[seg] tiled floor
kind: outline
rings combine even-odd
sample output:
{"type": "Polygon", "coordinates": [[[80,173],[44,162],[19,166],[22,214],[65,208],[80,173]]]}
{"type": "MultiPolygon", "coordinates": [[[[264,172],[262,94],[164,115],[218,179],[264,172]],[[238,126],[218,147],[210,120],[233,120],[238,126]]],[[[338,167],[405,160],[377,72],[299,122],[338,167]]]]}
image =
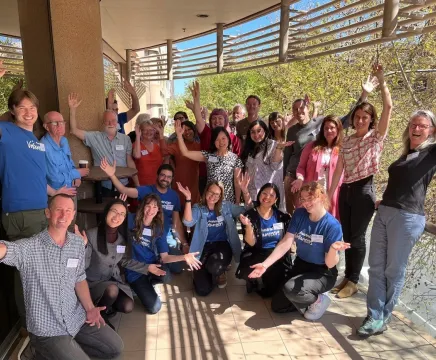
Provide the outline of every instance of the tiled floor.
{"type": "Polygon", "coordinates": [[[198,297],[193,294],[191,275],[187,272],[175,277],[172,284],[162,286],[162,297],[164,304],[161,311],[155,315],[146,315],[139,302],[131,314],[117,316],[112,320],[125,344],[124,360],[163,360],[167,359],[194,360],[265,360],[307,360],[312,359],[335,360],[360,359],[408,359],[425,360],[436,359],[436,340],[415,328],[411,328],[407,320],[395,317],[389,329],[385,334],[362,340],[355,335],[355,330],[361,323],[366,313],[365,295],[360,293],[348,300],[334,300],[325,315],[318,321],[308,321],[298,314],[275,314],[270,312],[270,300],[264,300],[256,294],[246,294],[244,283],[232,277],[234,270],[229,273],[228,286],[224,289],[217,289],[207,297],[198,297]]]}

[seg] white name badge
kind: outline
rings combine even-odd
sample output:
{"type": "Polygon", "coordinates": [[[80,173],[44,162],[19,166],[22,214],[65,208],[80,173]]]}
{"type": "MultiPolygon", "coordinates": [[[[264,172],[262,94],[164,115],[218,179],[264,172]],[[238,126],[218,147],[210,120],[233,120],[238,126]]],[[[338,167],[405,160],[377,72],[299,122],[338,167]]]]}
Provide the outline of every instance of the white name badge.
{"type": "Polygon", "coordinates": [[[212,163],[216,163],[218,162],[218,158],[214,156],[210,156],[212,157],[209,157],[208,161],[212,163]]]}
{"type": "Polygon", "coordinates": [[[146,236],[152,236],[152,232],[151,229],[147,228],[145,228],[144,227],[143,232],[142,234],[146,236]]]}
{"type": "Polygon", "coordinates": [[[149,154],[147,150],[141,150],[141,155],[143,155],[144,156],[149,154]]]}
{"type": "Polygon", "coordinates": [[[218,222],[223,222],[224,221],[224,217],[222,216],[218,216],[217,219],[218,222]]]}
{"type": "Polygon", "coordinates": [[[412,153],[407,155],[406,161],[407,161],[417,158],[419,156],[419,152],[414,152],[412,153]]]}
{"type": "Polygon", "coordinates": [[[317,235],[313,234],[312,233],[311,238],[312,243],[323,243],[323,236],[321,235],[317,235]]]}
{"type": "Polygon", "coordinates": [[[79,259],[77,259],[71,258],[67,260],[67,268],[77,268],[79,261],[79,259]]]}
{"type": "Polygon", "coordinates": [[[278,223],[273,224],[273,229],[276,230],[281,230],[285,227],[284,226],[282,222],[278,223]]]}
{"type": "Polygon", "coordinates": [[[125,252],[126,246],[121,245],[117,245],[117,253],[120,254],[124,254],[125,252]]]}
{"type": "Polygon", "coordinates": [[[117,151],[122,150],[124,150],[124,145],[116,145],[116,149],[117,151]]]}

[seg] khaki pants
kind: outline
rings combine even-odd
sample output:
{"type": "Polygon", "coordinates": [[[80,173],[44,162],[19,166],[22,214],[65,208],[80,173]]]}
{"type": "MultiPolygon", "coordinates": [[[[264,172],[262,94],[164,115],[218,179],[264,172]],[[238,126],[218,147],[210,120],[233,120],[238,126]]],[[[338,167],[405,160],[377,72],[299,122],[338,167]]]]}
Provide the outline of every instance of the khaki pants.
{"type": "MultiPolygon", "coordinates": [[[[10,213],[2,213],[2,224],[9,241],[15,241],[21,239],[28,238],[43,231],[47,226],[47,221],[43,208],[39,210],[33,210],[10,213]]],[[[18,271],[15,271],[14,284],[14,291],[16,302],[18,312],[21,318],[22,326],[25,327],[25,311],[23,291],[20,276],[18,271]]]]}

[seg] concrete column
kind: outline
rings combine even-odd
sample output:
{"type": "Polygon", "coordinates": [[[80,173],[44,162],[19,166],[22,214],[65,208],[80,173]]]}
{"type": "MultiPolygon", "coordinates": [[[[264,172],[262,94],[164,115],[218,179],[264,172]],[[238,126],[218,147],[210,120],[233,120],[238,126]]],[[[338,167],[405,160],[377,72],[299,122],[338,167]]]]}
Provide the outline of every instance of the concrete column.
{"type": "Polygon", "coordinates": [[[223,72],[224,62],[223,41],[223,28],[224,24],[218,22],[217,26],[216,35],[217,55],[217,73],[221,73],[223,72]]]}
{"type": "Polygon", "coordinates": [[[399,6],[400,0],[385,0],[384,7],[383,16],[383,20],[382,37],[390,37],[395,36],[395,32],[397,27],[398,19],[399,6]]]}
{"type": "MultiPolygon", "coordinates": [[[[20,27],[25,63],[25,70],[28,89],[35,93],[40,101],[40,116],[51,110],[60,111],[68,123],[69,116],[68,93],[77,92],[83,100],[77,112],[77,123],[84,130],[96,130],[101,129],[101,121],[104,108],[104,76],[102,46],[102,38],[99,0],[17,0],[18,4],[20,27]]],[[[90,152],[79,140],[69,135],[69,128],[67,124],[67,132],[75,163],[80,159],[91,159],[90,152]]]]}
{"type": "Polygon", "coordinates": [[[281,0],[280,21],[279,45],[279,62],[287,62],[287,57],[289,38],[288,40],[289,32],[289,7],[292,0],[281,0]]]}
{"type": "Polygon", "coordinates": [[[131,51],[132,50],[128,49],[126,51],[126,80],[131,81],[132,67],[131,55],[131,51]]]}
{"type": "Polygon", "coordinates": [[[167,79],[169,80],[173,80],[173,47],[172,49],[173,41],[171,40],[167,40],[167,79]]]}

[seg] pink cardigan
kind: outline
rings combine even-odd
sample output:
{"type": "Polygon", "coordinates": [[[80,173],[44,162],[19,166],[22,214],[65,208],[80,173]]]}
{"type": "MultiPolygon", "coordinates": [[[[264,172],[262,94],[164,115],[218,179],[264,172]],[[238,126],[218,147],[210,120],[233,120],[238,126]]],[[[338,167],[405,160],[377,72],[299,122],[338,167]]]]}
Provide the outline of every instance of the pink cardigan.
{"type": "MultiPolygon", "coordinates": [[[[300,175],[304,179],[303,183],[306,183],[318,180],[321,167],[322,157],[322,152],[314,149],[314,140],[305,146],[301,155],[299,165],[296,172],[297,177],[300,175]]],[[[330,211],[332,215],[339,220],[339,204],[338,202],[339,190],[343,180],[343,174],[341,178],[333,196],[330,211]]],[[[330,186],[339,156],[339,152],[337,150],[332,152],[329,167],[329,175],[328,184],[330,186]]]]}

